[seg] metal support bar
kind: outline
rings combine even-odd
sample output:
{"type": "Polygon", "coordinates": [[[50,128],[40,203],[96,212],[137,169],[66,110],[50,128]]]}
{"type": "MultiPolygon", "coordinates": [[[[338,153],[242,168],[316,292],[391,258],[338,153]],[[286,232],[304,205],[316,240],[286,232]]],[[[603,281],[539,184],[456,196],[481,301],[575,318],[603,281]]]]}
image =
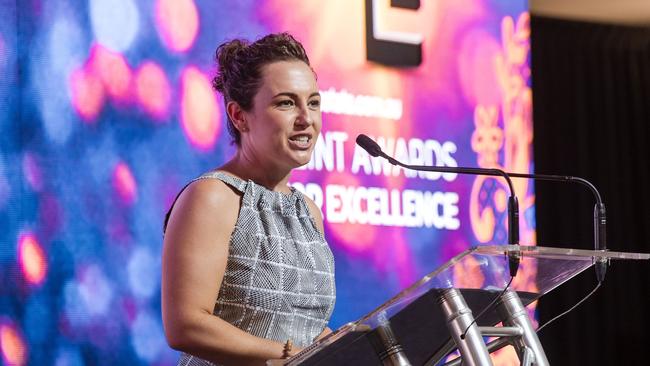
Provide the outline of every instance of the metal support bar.
{"type": "Polygon", "coordinates": [[[519,327],[505,327],[507,326],[499,327],[495,327],[479,326],[479,330],[480,330],[483,336],[503,337],[514,336],[519,336],[523,335],[523,330],[519,327]]]}
{"type": "MultiPolygon", "coordinates": [[[[489,353],[497,351],[504,347],[511,345],[511,339],[508,337],[501,338],[497,338],[487,344],[487,348],[489,353]]],[[[461,364],[463,358],[459,357],[443,364],[443,366],[457,366],[461,364]]],[[[441,359],[453,350],[453,349],[440,357],[437,362],[440,362],[441,359]]],[[[426,364],[426,366],[436,365],[437,363],[431,364],[426,364]]]]}
{"type": "Polygon", "coordinates": [[[504,326],[519,327],[523,332],[522,336],[512,338],[512,344],[517,352],[522,365],[530,365],[523,362],[526,360],[530,361],[532,356],[532,362],[537,366],[549,366],[549,363],[528,315],[518,296],[515,291],[508,290],[501,298],[497,304],[497,311],[503,320],[504,326]]]}
{"type": "Polygon", "coordinates": [[[453,350],[455,342],[461,356],[444,364],[445,366],[472,365],[493,365],[489,354],[511,344],[515,348],[522,366],[550,366],[527,312],[516,292],[511,290],[504,293],[497,303],[497,311],[502,319],[503,327],[479,326],[472,324],[473,318],[471,310],[465,302],[459,290],[455,289],[445,289],[438,299],[446,318],[452,338],[431,357],[424,365],[429,366],[437,364],[453,350]],[[482,336],[499,337],[486,345],[482,336]],[[465,331],[465,337],[462,336],[465,331]]]}
{"type": "Polygon", "coordinates": [[[439,350],[424,363],[424,366],[432,366],[436,365],[445,357],[456,348],[456,344],[452,338],[450,338],[439,350]]]}
{"type": "Polygon", "coordinates": [[[533,351],[528,347],[524,347],[523,350],[523,356],[520,363],[521,366],[531,366],[535,364],[535,355],[533,351]]]}
{"type": "Polygon", "coordinates": [[[443,366],[457,366],[462,364],[462,357],[458,357],[444,364],[443,366]]]}
{"type": "Polygon", "coordinates": [[[497,338],[487,343],[487,348],[490,353],[497,351],[506,346],[511,345],[512,341],[513,340],[507,337],[502,337],[504,338],[497,338]]]}
{"type": "Polygon", "coordinates": [[[443,290],[438,300],[441,305],[444,314],[447,321],[447,325],[454,340],[460,352],[464,366],[480,366],[493,365],[480,331],[475,323],[471,310],[466,303],[459,290],[451,288],[443,290]]]}
{"type": "Polygon", "coordinates": [[[402,347],[391,328],[390,322],[385,313],[381,313],[378,317],[379,323],[375,330],[376,337],[373,345],[381,361],[383,366],[411,366],[411,364],[406,356],[402,347]]]}
{"type": "Polygon", "coordinates": [[[411,364],[404,354],[402,346],[397,341],[391,328],[387,325],[380,325],[377,329],[377,333],[385,348],[383,352],[379,356],[382,361],[383,366],[411,366],[411,364]]]}

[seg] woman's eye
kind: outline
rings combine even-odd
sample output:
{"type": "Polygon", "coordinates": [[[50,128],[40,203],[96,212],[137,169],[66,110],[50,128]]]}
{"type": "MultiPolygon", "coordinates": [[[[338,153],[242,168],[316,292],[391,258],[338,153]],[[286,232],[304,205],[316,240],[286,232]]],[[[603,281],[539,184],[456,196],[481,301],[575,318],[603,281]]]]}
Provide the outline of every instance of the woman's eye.
{"type": "Polygon", "coordinates": [[[291,100],[282,100],[278,102],[277,105],[283,107],[289,107],[294,105],[293,101],[291,100]]]}
{"type": "Polygon", "coordinates": [[[315,108],[320,106],[320,100],[313,100],[309,102],[309,104],[310,106],[315,108]]]}

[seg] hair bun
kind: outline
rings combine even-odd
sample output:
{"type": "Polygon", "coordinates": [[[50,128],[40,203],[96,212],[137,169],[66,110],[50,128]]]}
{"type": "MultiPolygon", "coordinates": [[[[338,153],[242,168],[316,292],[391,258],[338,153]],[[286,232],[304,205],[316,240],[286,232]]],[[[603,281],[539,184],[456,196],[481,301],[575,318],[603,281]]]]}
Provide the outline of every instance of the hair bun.
{"type": "Polygon", "coordinates": [[[213,80],[213,87],[224,95],[226,95],[228,81],[232,79],[230,74],[235,70],[239,69],[236,64],[241,63],[240,57],[244,55],[249,43],[247,40],[239,39],[234,39],[220,45],[217,49],[215,55],[215,60],[218,67],[218,71],[216,76],[213,80]]]}
{"type": "MultiPolygon", "coordinates": [[[[219,45],[215,53],[215,60],[217,64],[217,73],[212,81],[212,87],[223,95],[225,105],[232,101],[236,102],[242,109],[249,111],[253,104],[253,98],[259,89],[262,82],[262,67],[272,62],[294,60],[301,61],[309,65],[309,60],[303,47],[295,38],[288,33],[280,33],[267,35],[252,43],[244,39],[234,39],[219,45]]],[[[240,134],[228,116],[227,128],[235,143],[240,144],[240,134]]]]}

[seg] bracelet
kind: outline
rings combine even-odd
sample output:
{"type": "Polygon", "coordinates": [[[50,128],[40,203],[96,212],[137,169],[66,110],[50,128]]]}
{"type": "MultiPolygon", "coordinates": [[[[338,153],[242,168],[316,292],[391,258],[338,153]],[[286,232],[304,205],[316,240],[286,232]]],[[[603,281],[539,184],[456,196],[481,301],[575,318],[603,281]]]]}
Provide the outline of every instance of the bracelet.
{"type": "Polygon", "coordinates": [[[288,339],[286,343],[284,345],[283,351],[282,358],[285,359],[289,358],[291,355],[290,353],[292,350],[293,343],[291,339],[288,339]]]}

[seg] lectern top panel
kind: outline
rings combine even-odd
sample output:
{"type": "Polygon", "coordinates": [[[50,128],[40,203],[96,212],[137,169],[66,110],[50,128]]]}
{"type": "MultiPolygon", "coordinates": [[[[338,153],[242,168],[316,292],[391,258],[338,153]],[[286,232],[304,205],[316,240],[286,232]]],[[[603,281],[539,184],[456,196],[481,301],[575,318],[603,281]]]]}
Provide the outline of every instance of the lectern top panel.
{"type": "Polygon", "coordinates": [[[595,258],[611,259],[636,260],[646,260],[650,259],[650,254],[644,253],[617,252],[611,251],[585,250],[581,249],[550,247],[544,246],[493,245],[489,246],[479,246],[471,248],[459,255],[469,252],[496,255],[502,254],[505,252],[520,251],[522,256],[541,258],[554,258],[564,260],[582,260],[591,261],[595,258]]]}
{"type": "Polygon", "coordinates": [[[504,289],[510,279],[508,265],[508,255],[520,255],[520,268],[534,268],[535,281],[520,281],[516,278],[512,281],[511,288],[516,291],[529,293],[538,298],[592,266],[599,259],[649,259],[650,255],[639,253],[629,253],[535,246],[499,245],[495,246],[480,246],[471,248],[457,255],[447,262],[389,300],[381,306],[357,322],[375,327],[379,318],[390,317],[430,290],[450,288],[498,291],[504,289]]]}
{"type": "MultiPolygon", "coordinates": [[[[508,262],[509,255],[520,256],[520,277],[525,273],[529,276],[534,276],[534,280],[514,278],[510,286],[511,290],[517,291],[525,306],[592,266],[596,261],[616,259],[650,259],[649,254],[599,251],[533,246],[503,245],[499,246],[482,246],[471,248],[457,255],[447,262],[357,321],[349,323],[329,336],[313,345],[292,359],[289,364],[297,364],[329,345],[336,342],[350,344],[357,342],[374,329],[390,323],[399,334],[401,325],[417,323],[419,318],[411,314],[421,314],[421,308],[433,309],[437,298],[436,294],[449,289],[459,289],[467,299],[472,311],[481,311],[510,281],[508,262]],[[530,271],[522,271],[527,267],[530,271]]],[[[496,324],[498,318],[487,315],[483,319],[489,325],[496,324]]],[[[400,333],[401,337],[407,337],[411,330],[400,333]]]]}

